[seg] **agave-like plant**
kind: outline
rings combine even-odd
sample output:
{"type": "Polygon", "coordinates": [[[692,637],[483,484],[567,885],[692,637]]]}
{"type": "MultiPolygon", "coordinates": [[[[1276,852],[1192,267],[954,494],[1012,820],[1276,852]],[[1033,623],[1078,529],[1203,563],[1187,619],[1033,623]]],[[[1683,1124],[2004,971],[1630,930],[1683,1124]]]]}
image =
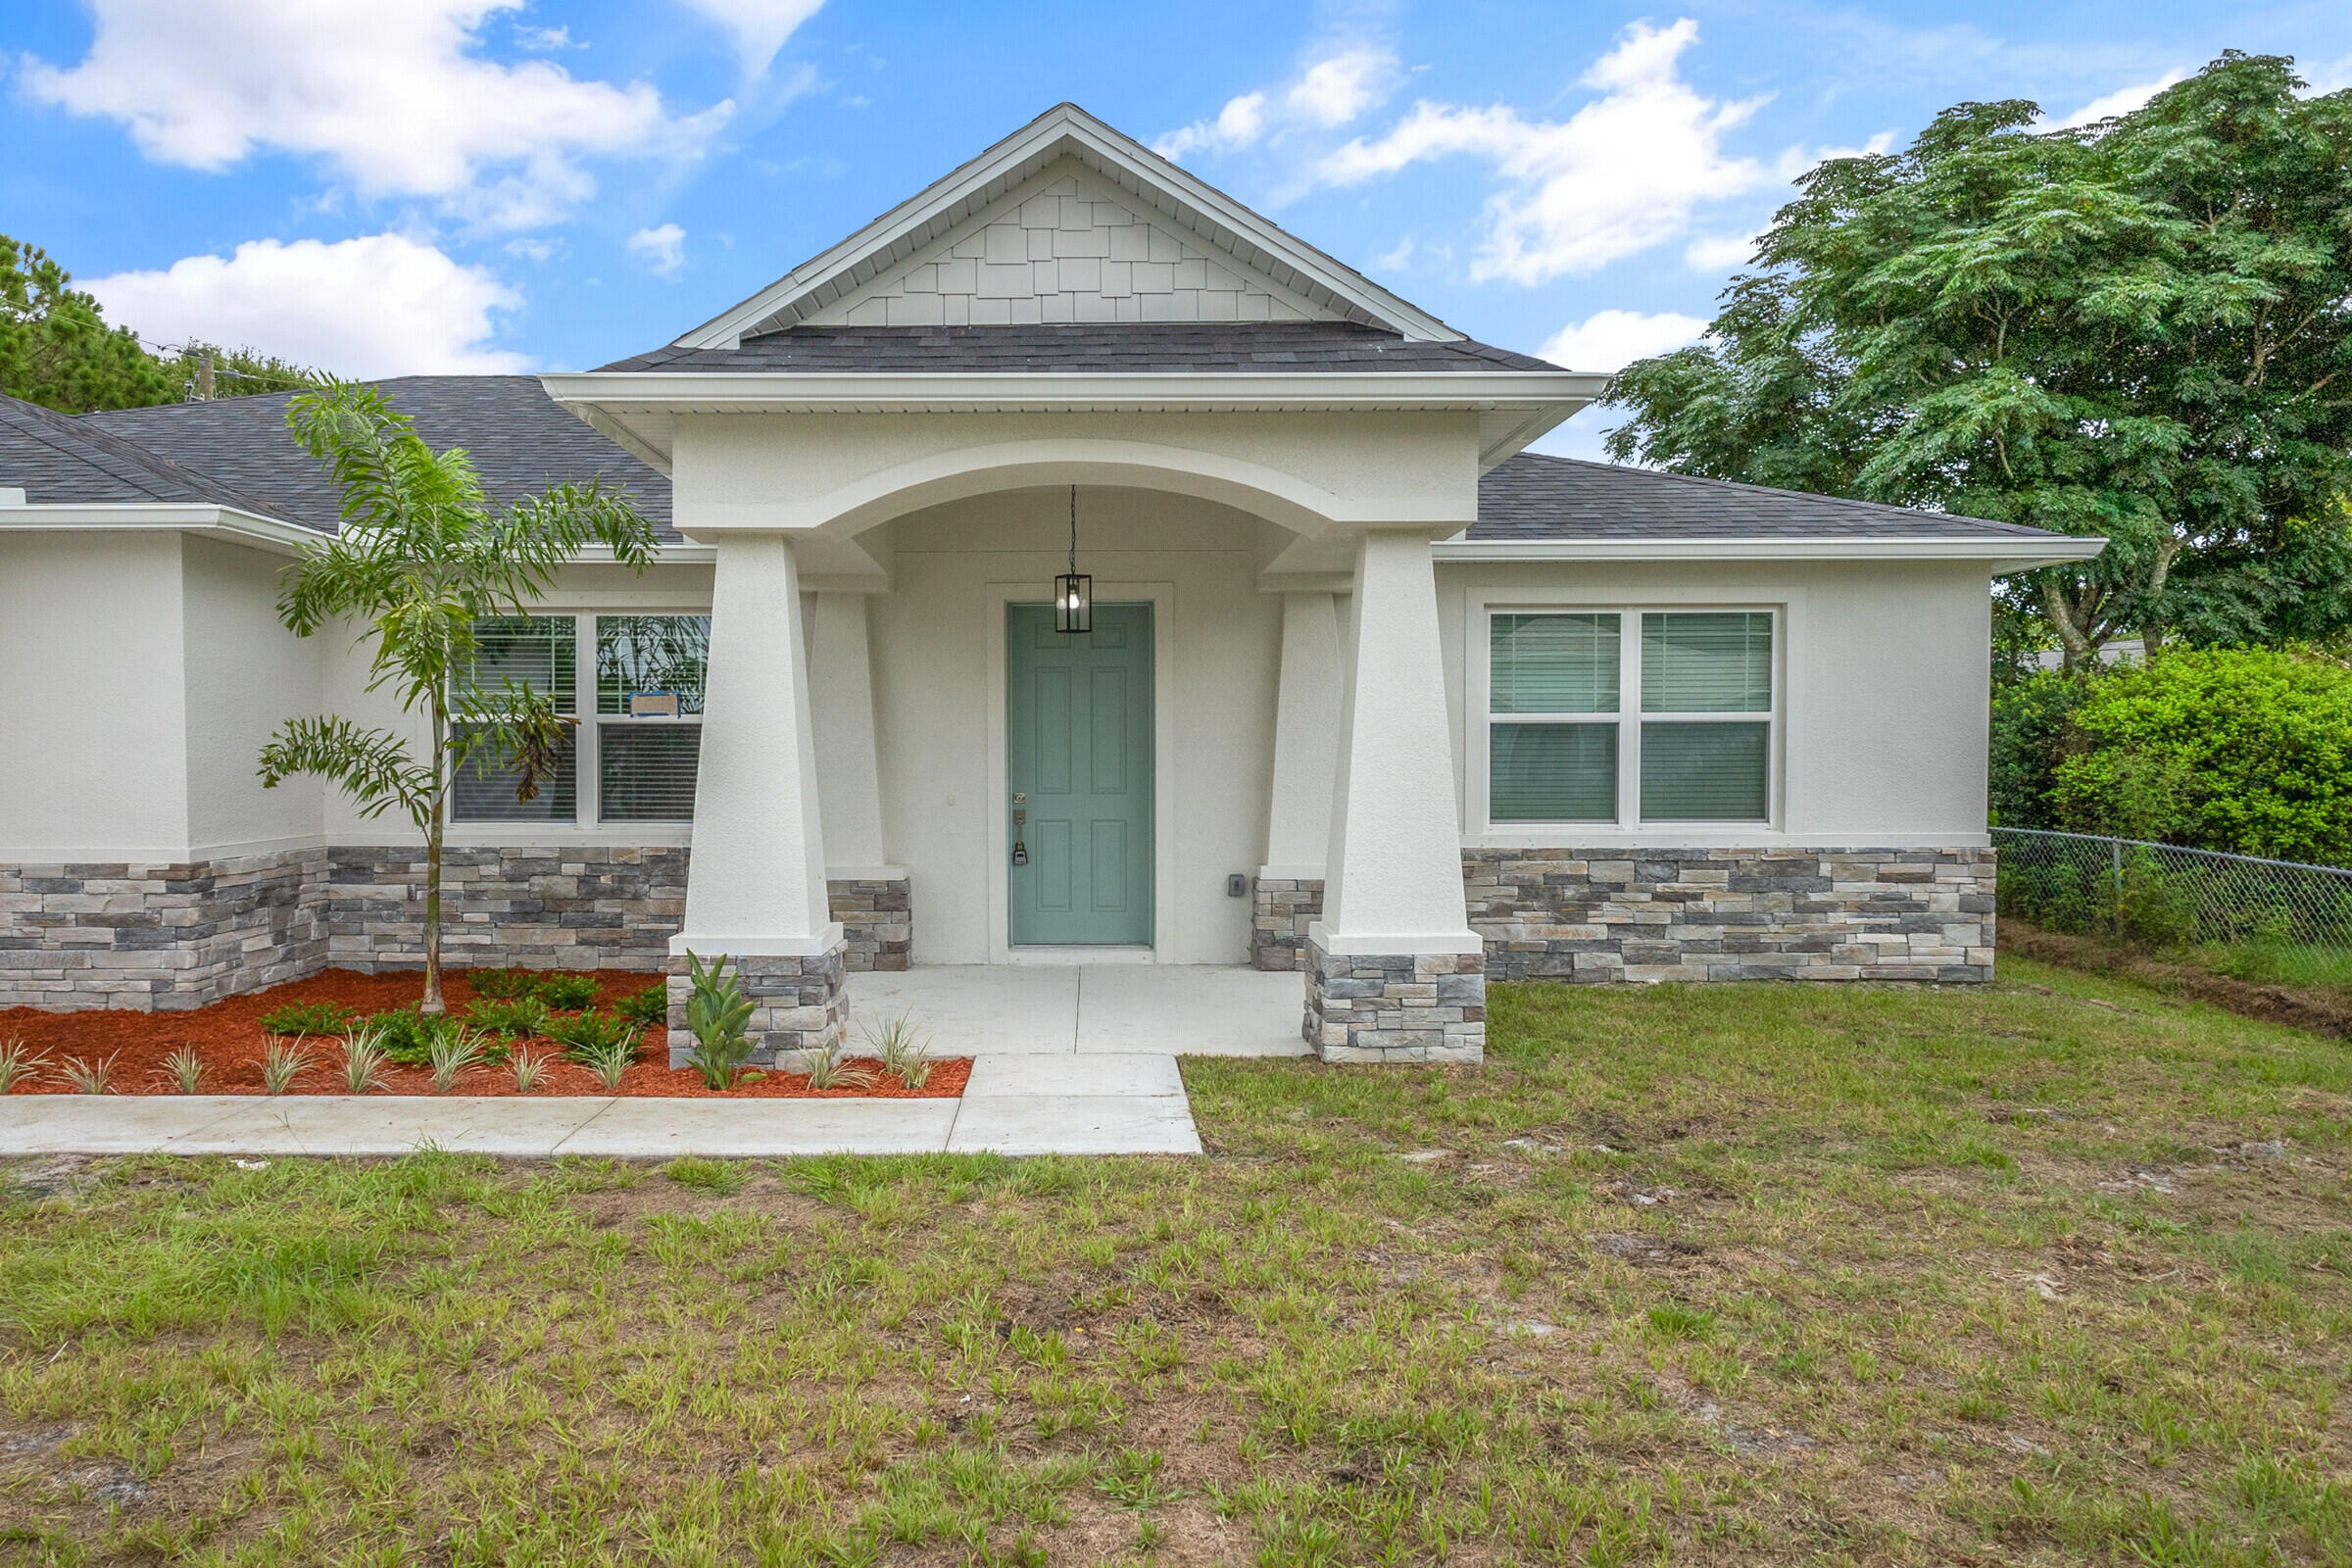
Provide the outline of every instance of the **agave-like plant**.
{"type": "Polygon", "coordinates": [[[9,1093],[17,1082],[35,1082],[51,1064],[47,1056],[33,1052],[21,1035],[0,1041],[0,1096],[9,1093]]]}
{"type": "Polygon", "coordinates": [[[62,1068],[74,1093],[89,1095],[102,1095],[114,1093],[114,1065],[120,1052],[101,1059],[69,1058],[62,1068]]]}
{"type": "Polygon", "coordinates": [[[886,1070],[900,1078],[910,1088],[921,1089],[926,1082],[932,1067],[928,1038],[913,1027],[910,1013],[903,1012],[894,1018],[885,1019],[877,1026],[869,1024],[861,1029],[872,1054],[881,1059],[886,1070]]]}
{"type": "Polygon", "coordinates": [[[481,1064],[484,1056],[482,1036],[477,1032],[462,1024],[436,1035],[428,1053],[434,1093],[448,1093],[455,1085],[460,1074],[467,1069],[481,1064]]]}
{"type": "Polygon", "coordinates": [[[526,1047],[517,1047],[511,1057],[509,1064],[513,1072],[517,1094],[527,1095],[539,1087],[551,1060],[547,1055],[533,1055],[526,1047]]]}
{"type": "Polygon", "coordinates": [[[167,1055],[162,1064],[162,1073],[177,1093],[184,1095],[200,1094],[207,1067],[205,1061],[191,1047],[182,1046],[167,1055]]]}
{"type": "Polygon", "coordinates": [[[811,1089],[863,1088],[873,1081],[866,1069],[851,1065],[837,1042],[821,1050],[804,1048],[800,1053],[800,1070],[806,1074],[811,1089]]]}
{"type": "Polygon", "coordinates": [[[303,1047],[307,1036],[298,1036],[289,1044],[273,1039],[266,1046],[262,1065],[262,1077],[266,1093],[271,1096],[283,1095],[298,1076],[313,1064],[314,1054],[303,1047]]]}
{"type": "Polygon", "coordinates": [[[589,1068],[609,1091],[617,1091],[628,1071],[636,1062],[639,1047],[639,1033],[633,1029],[623,1034],[586,1047],[576,1048],[567,1053],[571,1059],[589,1068]]]}
{"type": "Polygon", "coordinates": [[[384,1041],[385,1030],[380,1025],[367,1024],[355,1028],[343,1037],[343,1079],[346,1092],[356,1097],[382,1090],[389,1059],[384,1041]]]}

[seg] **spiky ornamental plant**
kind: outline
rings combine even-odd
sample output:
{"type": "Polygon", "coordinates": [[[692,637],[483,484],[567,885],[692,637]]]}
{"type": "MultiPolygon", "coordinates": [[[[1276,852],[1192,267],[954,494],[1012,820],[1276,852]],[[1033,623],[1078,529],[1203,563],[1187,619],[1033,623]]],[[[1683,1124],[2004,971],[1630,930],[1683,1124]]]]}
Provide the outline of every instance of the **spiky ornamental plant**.
{"type": "Polygon", "coordinates": [[[514,769],[518,800],[529,801],[560,766],[564,724],[552,695],[508,682],[493,690],[476,675],[476,622],[525,612],[582,547],[601,542],[623,564],[642,569],[655,547],[652,525],[624,497],[596,484],[560,486],[519,503],[494,503],[462,448],[435,454],[374,386],[331,382],[290,400],[286,418],[298,442],[324,465],[342,494],[340,533],[306,548],[285,573],[277,609],[284,624],[303,637],[346,621],[374,642],[368,690],[390,688],[426,730],[421,756],[407,737],[325,714],[288,720],[262,750],[260,773],[266,788],[293,775],[318,775],[345,790],[368,818],[398,806],[426,843],[424,1014],[445,1011],[440,973],[442,863],[451,786],[458,767],[514,769]]]}

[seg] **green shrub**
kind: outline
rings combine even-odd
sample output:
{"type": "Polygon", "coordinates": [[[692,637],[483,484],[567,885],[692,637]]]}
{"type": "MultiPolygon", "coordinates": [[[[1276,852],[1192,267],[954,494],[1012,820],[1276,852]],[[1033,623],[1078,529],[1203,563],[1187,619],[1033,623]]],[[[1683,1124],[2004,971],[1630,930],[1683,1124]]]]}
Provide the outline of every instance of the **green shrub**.
{"type": "Polygon", "coordinates": [[[468,971],[468,978],[478,997],[497,1000],[519,1000],[529,998],[537,992],[542,982],[542,976],[533,971],[512,968],[494,967],[468,971]]]}
{"type": "Polygon", "coordinates": [[[596,1001],[601,987],[593,976],[577,974],[553,974],[539,980],[535,993],[539,1001],[550,1008],[567,1010],[592,1007],[596,1001]]]}
{"type": "Polygon", "coordinates": [[[585,1009],[570,1018],[548,1018],[539,1032],[566,1047],[566,1054],[584,1062],[593,1056],[626,1042],[633,1049],[639,1026],[617,1014],[585,1009]]]}
{"type": "Polygon", "coordinates": [[[450,1016],[426,1017],[414,1006],[379,1012],[368,1020],[368,1026],[380,1032],[379,1044],[386,1058],[401,1065],[421,1066],[430,1062],[435,1044],[462,1028],[459,1020],[450,1016]]]}
{"type": "Polygon", "coordinates": [[[2267,649],[2218,650],[2176,649],[2141,666],[2131,666],[2094,678],[2066,717],[2068,732],[2049,794],[2063,827],[2288,860],[2334,864],[2352,863],[2352,668],[2326,658],[2267,649]]]}
{"type": "Polygon", "coordinates": [[[352,1009],[330,1001],[287,1003],[261,1015],[260,1024],[265,1033],[273,1036],[323,1035],[343,1033],[360,1015],[352,1009]]]}
{"type": "Polygon", "coordinates": [[[615,1013],[643,1027],[666,1025],[668,1013],[667,986],[662,982],[658,982],[620,1000],[612,1008],[615,1013]]]}
{"type": "Polygon", "coordinates": [[[1995,826],[2048,828],[2057,826],[2058,810],[2054,799],[2059,763],[2064,760],[2072,731],[2069,720],[2097,678],[2045,670],[1995,690],[1990,712],[1988,785],[1989,819],[1995,826]]]}
{"type": "Polygon", "coordinates": [[[549,1017],[546,1005],[534,998],[525,997],[516,999],[476,1001],[467,1010],[467,1020],[475,1029],[507,1039],[525,1038],[546,1033],[549,1017]]]}

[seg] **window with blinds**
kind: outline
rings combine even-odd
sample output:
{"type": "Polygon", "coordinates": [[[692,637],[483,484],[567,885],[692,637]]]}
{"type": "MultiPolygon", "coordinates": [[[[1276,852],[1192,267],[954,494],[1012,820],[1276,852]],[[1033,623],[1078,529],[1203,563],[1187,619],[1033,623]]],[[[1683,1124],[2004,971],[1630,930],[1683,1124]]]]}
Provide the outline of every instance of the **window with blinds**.
{"type": "MultiPolygon", "coordinates": [[[[477,682],[495,691],[510,683],[552,696],[558,712],[577,712],[577,624],[574,615],[494,617],[475,622],[473,675],[477,682]]],[[[451,820],[458,822],[573,822],[578,814],[578,776],[576,735],[565,735],[555,776],[542,782],[532,800],[517,800],[520,773],[487,749],[454,773],[451,786],[451,820]]]]}
{"type": "Polygon", "coordinates": [[[1564,614],[1494,614],[1490,629],[1489,816],[1496,821],[1607,821],[1616,817],[1622,617],[1613,613],[1564,614]]]}
{"type": "Polygon", "coordinates": [[[1487,819],[1493,823],[1602,823],[1631,828],[1644,822],[1761,822],[1769,819],[1775,693],[1775,615],[1769,612],[1662,611],[1658,612],[1497,612],[1490,614],[1487,819]],[[1639,717],[1625,711],[1625,692],[1639,693],[1639,717]]]}
{"type": "Polygon", "coordinates": [[[599,817],[608,822],[691,821],[695,796],[710,630],[708,614],[598,615],[595,648],[599,817]]]}

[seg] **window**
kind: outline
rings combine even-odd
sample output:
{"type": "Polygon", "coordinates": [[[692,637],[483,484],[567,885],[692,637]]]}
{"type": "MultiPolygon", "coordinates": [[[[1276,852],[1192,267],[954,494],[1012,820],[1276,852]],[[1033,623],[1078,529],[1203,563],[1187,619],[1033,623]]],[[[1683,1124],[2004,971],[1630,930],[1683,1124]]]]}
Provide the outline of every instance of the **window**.
{"type": "MultiPolygon", "coordinates": [[[[552,694],[559,713],[577,712],[577,627],[573,615],[500,617],[475,623],[475,678],[495,691],[510,681],[536,692],[552,694]]],[[[460,822],[520,821],[572,823],[578,815],[576,737],[567,733],[559,757],[557,774],[543,783],[531,801],[517,801],[518,776],[516,768],[469,763],[458,769],[451,783],[451,819],[460,822]]],[[[485,752],[480,761],[493,765],[497,760],[485,752]]]]}
{"type": "Polygon", "coordinates": [[[568,727],[557,773],[530,803],[516,802],[514,769],[465,767],[453,781],[452,817],[462,823],[534,822],[576,826],[627,822],[683,823],[693,818],[710,629],[709,614],[544,615],[486,619],[476,624],[476,672],[494,689],[510,679],[554,696],[560,713],[591,715],[587,722],[568,727]]]}
{"type": "Polygon", "coordinates": [[[692,818],[710,629],[709,615],[665,614],[598,616],[596,656],[600,812],[604,821],[684,821],[692,818]]]}
{"type": "Polygon", "coordinates": [[[1775,614],[1767,611],[1496,612],[1489,617],[1488,820],[1493,823],[1592,823],[1625,827],[1665,822],[1760,822],[1770,819],[1772,731],[1776,713],[1774,663],[1775,614]],[[1638,718],[1626,714],[1628,693],[1638,696],[1638,718]]]}

